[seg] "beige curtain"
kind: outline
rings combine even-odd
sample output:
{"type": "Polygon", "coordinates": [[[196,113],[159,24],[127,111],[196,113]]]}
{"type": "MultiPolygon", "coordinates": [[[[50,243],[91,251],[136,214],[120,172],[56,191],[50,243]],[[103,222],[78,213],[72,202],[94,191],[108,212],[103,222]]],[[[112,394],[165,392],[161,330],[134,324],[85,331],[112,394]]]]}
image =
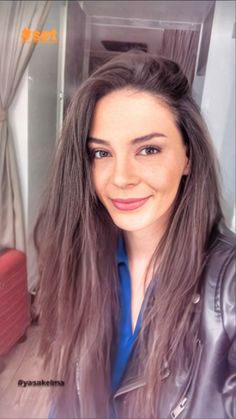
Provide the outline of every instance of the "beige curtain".
{"type": "Polygon", "coordinates": [[[162,50],[162,55],[175,61],[179,64],[189,80],[190,84],[192,84],[194,77],[195,67],[197,56],[199,37],[200,31],[182,30],[170,30],[168,29],[164,31],[162,50]]]}
{"type": "Polygon", "coordinates": [[[23,43],[21,37],[22,31],[25,27],[34,30],[41,31],[46,19],[51,5],[51,1],[0,1],[0,248],[5,247],[14,248],[25,251],[26,247],[25,238],[26,234],[24,224],[24,218],[17,162],[17,157],[15,153],[13,140],[7,117],[7,112],[15,96],[17,89],[34,50],[36,44],[32,41],[23,43]]]}

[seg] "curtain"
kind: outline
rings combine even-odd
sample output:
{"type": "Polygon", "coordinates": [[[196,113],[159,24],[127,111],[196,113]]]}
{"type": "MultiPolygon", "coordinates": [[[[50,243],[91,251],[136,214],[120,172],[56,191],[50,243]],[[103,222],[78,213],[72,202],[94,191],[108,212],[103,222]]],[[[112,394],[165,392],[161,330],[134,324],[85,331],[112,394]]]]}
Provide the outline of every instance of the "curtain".
{"type": "Polygon", "coordinates": [[[181,67],[188,79],[191,85],[192,84],[194,77],[196,60],[197,58],[198,45],[200,32],[198,31],[184,30],[170,30],[168,29],[164,31],[162,50],[162,55],[177,62],[181,67]]]}
{"type": "Polygon", "coordinates": [[[26,230],[25,232],[22,198],[17,163],[17,157],[15,153],[13,140],[7,116],[7,112],[14,98],[20,82],[34,50],[36,44],[32,41],[28,42],[22,42],[21,36],[24,28],[41,31],[50,9],[51,1],[1,1],[0,4],[0,248],[4,247],[15,248],[19,250],[25,251],[26,247],[26,230]]]}

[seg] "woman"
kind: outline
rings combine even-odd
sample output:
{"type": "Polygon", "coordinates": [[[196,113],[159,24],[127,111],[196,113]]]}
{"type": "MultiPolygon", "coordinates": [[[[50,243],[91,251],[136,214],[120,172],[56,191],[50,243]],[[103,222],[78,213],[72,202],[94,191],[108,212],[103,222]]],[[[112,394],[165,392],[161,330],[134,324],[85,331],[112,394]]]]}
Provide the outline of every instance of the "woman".
{"type": "Polygon", "coordinates": [[[65,386],[54,393],[54,417],[95,418],[234,418],[236,381],[235,364],[235,283],[233,276],[234,236],[225,226],[220,202],[214,155],[208,133],[197,106],[191,96],[191,89],[185,76],[177,64],[162,57],[156,58],[148,54],[133,51],[118,56],[101,67],[84,82],[74,97],[67,113],[44,201],[35,229],[35,241],[38,253],[40,272],[40,288],[37,296],[42,332],[40,351],[53,378],[64,380],[65,386]]]}

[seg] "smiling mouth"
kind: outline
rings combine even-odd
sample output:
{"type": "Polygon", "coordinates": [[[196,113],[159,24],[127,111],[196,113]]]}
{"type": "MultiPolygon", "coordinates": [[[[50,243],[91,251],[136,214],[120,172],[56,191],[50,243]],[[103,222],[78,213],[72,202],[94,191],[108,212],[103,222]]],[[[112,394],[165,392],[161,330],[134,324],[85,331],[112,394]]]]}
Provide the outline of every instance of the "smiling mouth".
{"type": "Polygon", "coordinates": [[[122,199],[111,199],[112,202],[115,208],[116,208],[123,211],[128,211],[133,210],[139,208],[145,204],[146,202],[150,197],[151,196],[144,198],[122,199]]]}

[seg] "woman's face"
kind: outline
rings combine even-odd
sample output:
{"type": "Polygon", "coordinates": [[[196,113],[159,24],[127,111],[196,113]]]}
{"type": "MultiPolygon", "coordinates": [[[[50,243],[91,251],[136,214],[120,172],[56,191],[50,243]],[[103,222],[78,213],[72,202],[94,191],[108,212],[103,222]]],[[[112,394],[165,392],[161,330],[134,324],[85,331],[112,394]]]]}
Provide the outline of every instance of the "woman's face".
{"type": "Polygon", "coordinates": [[[92,175],[94,187],[98,197],[105,207],[116,225],[124,231],[134,231],[159,227],[168,219],[172,205],[175,199],[182,176],[188,174],[188,160],[185,147],[180,133],[176,126],[173,115],[164,104],[149,92],[139,92],[129,89],[110,93],[98,101],[94,113],[89,134],[88,145],[89,149],[92,154],[92,175]]]}

